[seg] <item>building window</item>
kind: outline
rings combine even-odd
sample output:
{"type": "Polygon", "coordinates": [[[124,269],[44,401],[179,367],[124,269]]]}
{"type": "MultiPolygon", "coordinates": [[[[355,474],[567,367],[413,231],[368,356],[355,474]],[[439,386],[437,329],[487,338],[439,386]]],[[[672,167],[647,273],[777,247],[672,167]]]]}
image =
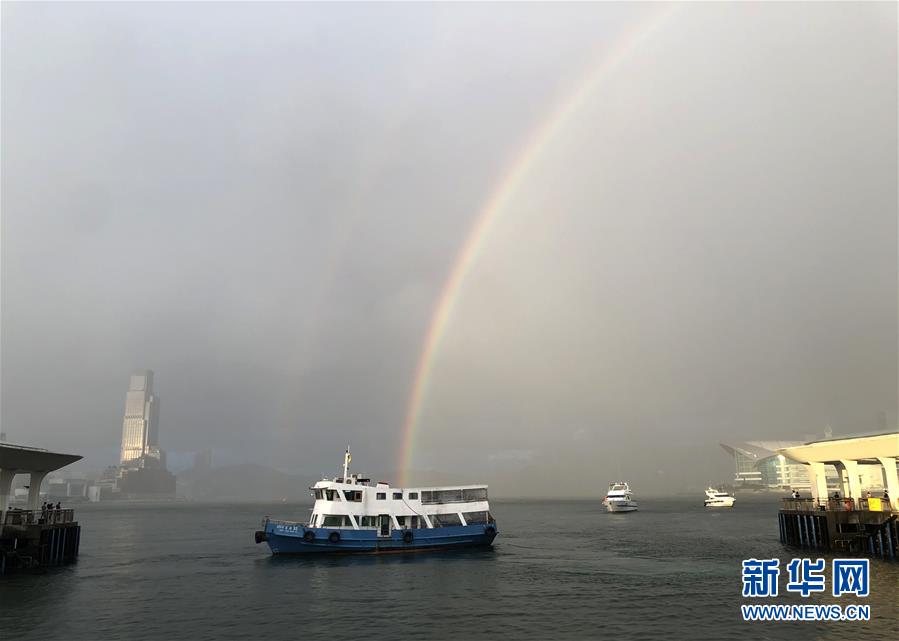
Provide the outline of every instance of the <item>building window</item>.
{"type": "Polygon", "coordinates": [[[392,495],[393,499],[396,500],[400,500],[404,497],[402,497],[402,492],[394,492],[392,495]]]}
{"type": "Polygon", "coordinates": [[[386,493],[376,493],[376,500],[385,500],[386,498],[386,493]]]}
{"type": "Polygon", "coordinates": [[[417,500],[418,498],[418,493],[416,492],[410,492],[409,495],[409,500],[417,500]]]}

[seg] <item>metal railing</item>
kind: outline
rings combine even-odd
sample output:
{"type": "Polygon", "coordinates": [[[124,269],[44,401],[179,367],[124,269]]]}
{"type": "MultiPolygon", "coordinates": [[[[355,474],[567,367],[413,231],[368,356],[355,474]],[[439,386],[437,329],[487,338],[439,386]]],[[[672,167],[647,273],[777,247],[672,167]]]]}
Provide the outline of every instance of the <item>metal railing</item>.
{"type": "Polygon", "coordinates": [[[833,511],[837,512],[858,511],[891,511],[891,505],[888,499],[875,498],[876,502],[865,498],[856,499],[852,498],[829,498],[825,499],[803,498],[782,498],[782,509],[790,511],[805,512],[833,511]]]}
{"type": "Polygon", "coordinates": [[[20,510],[14,508],[7,511],[4,518],[3,525],[49,525],[70,523],[74,522],[74,509],[28,510],[20,510]]]}

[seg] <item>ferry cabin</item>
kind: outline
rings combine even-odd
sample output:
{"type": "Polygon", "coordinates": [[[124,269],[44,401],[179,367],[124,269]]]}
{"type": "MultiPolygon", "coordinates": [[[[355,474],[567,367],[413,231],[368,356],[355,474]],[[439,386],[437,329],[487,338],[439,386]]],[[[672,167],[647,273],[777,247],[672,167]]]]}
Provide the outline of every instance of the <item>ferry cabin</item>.
{"type": "Polygon", "coordinates": [[[392,488],[383,481],[371,487],[369,479],[359,479],[355,475],[346,480],[320,481],[313,486],[315,501],[309,526],[314,528],[377,529],[380,536],[389,536],[392,530],[425,529],[487,523],[489,519],[489,506],[486,486],[478,485],[424,488],[392,488]]]}

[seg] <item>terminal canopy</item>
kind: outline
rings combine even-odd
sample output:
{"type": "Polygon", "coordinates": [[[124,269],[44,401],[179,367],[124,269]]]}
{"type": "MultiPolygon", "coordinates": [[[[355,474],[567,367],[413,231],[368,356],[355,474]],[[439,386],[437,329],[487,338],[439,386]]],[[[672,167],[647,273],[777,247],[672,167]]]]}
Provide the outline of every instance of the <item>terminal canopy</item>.
{"type": "Polygon", "coordinates": [[[52,472],[81,459],[81,455],[66,454],[53,452],[43,449],[20,446],[4,443],[0,443],[0,469],[13,471],[28,472],[52,472]]]}
{"type": "Polygon", "coordinates": [[[899,457],[899,432],[889,432],[870,435],[862,435],[811,442],[801,445],[784,448],[779,450],[784,456],[803,463],[832,463],[847,460],[861,461],[870,460],[874,461],[884,458],[892,458],[899,457]]]}

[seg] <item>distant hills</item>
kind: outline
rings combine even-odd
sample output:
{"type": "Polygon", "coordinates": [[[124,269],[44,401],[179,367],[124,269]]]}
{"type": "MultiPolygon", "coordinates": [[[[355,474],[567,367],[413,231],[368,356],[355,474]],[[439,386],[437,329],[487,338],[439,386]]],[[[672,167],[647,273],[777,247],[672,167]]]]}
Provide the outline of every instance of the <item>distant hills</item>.
{"type": "Polygon", "coordinates": [[[308,488],[319,479],[315,477],[292,475],[260,464],[240,464],[203,470],[191,469],[177,474],[177,495],[191,500],[206,501],[253,501],[266,500],[311,501],[308,488]]]}

